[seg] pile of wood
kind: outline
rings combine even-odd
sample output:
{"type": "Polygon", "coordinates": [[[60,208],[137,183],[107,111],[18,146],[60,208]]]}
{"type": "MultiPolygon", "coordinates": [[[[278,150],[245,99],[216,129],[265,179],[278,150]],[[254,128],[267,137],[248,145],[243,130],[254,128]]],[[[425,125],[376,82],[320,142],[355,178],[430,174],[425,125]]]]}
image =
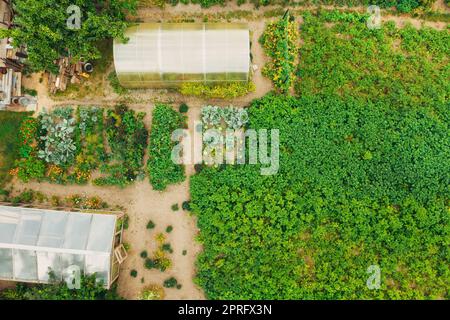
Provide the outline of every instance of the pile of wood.
{"type": "Polygon", "coordinates": [[[69,82],[72,83],[80,83],[83,78],[88,78],[89,74],[84,71],[84,67],[85,63],[82,61],[77,61],[76,63],[72,63],[70,57],[62,57],[55,62],[59,68],[59,74],[55,75],[51,73],[49,75],[49,80],[50,92],[54,94],[58,91],[65,91],[69,82]]]}

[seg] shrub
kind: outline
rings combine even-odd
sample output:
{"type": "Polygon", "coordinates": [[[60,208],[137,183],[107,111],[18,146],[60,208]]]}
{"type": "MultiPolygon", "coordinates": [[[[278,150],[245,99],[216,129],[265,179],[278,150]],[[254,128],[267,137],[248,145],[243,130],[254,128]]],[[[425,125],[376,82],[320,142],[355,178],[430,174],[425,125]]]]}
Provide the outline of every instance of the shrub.
{"type": "Polygon", "coordinates": [[[130,276],[134,278],[136,278],[138,274],[137,270],[133,269],[130,271],[130,276]]]}
{"type": "Polygon", "coordinates": [[[187,211],[191,211],[192,210],[190,205],[190,201],[184,201],[182,204],[182,206],[183,210],[187,211]]]}
{"type": "Polygon", "coordinates": [[[177,286],[178,282],[176,279],[177,278],[172,277],[167,279],[166,279],[163,284],[164,287],[169,288],[173,288],[177,286]]]}
{"type": "Polygon", "coordinates": [[[169,233],[173,230],[173,227],[172,226],[168,226],[166,229],[166,232],[169,233]]]}
{"type": "Polygon", "coordinates": [[[148,257],[148,254],[146,250],[145,250],[140,253],[140,257],[145,259],[146,258],[148,257]]]}
{"type": "Polygon", "coordinates": [[[153,229],[155,226],[154,222],[151,220],[147,223],[147,224],[146,228],[149,229],[153,229]]]}
{"type": "Polygon", "coordinates": [[[162,248],[163,251],[166,251],[170,253],[173,253],[173,250],[170,244],[171,243],[166,243],[164,244],[163,244],[161,248],[162,248]]]}
{"type": "Polygon", "coordinates": [[[171,206],[172,211],[178,211],[179,209],[178,203],[174,204],[171,206]]]}
{"type": "Polygon", "coordinates": [[[183,250],[182,253],[183,256],[187,255],[187,250],[183,250]]]}
{"type": "Polygon", "coordinates": [[[155,260],[148,258],[146,258],[144,264],[145,268],[150,269],[156,268],[157,266],[157,262],[155,260]]]}
{"type": "Polygon", "coordinates": [[[187,113],[189,109],[188,105],[186,103],[182,103],[179,108],[179,112],[182,113],[187,113]]]}
{"type": "Polygon", "coordinates": [[[157,285],[151,285],[147,287],[141,292],[139,299],[142,300],[163,300],[165,295],[164,294],[164,289],[161,287],[157,285]]]}
{"type": "Polygon", "coordinates": [[[149,176],[149,180],[155,190],[164,190],[168,185],[178,183],[185,180],[184,167],[183,165],[173,163],[171,158],[172,150],[176,143],[171,140],[172,132],[177,129],[181,129],[184,125],[185,119],[182,115],[171,108],[170,106],[159,104],[154,109],[152,117],[152,124],[149,148],[149,157],[147,167],[147,171],[149,176]]]}

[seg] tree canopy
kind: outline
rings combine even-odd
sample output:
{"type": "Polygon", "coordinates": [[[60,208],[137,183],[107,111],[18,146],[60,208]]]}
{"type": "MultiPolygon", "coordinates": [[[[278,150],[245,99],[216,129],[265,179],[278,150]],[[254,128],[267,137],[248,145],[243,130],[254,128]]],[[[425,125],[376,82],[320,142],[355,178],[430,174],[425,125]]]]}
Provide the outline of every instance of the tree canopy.
{"type": "Polygon", "coordinates": [[[100,53],[96,46],[97,41],[107,38],[120,38],[124,40],[124,32],[129,24],[125,19],[126,12],[133,12],[136,8],[137,0],[112,0],[108,1],[90,0],[17,0],[12,3],[15,14],[13,20],[14,27],[7,30],[0,30],[0,37],[12,37],[14,46],[26,45],[29,56],[28,60],[32,71],[46,71],[57,72],[57,68],[54,64],[54,60],[69,54],[75,58],[96,59],[100,57],[100,53]],[[80,29],[68,28],[67,22],[75,12],[67,9],[72,5],[80,7],[80,29]]]}

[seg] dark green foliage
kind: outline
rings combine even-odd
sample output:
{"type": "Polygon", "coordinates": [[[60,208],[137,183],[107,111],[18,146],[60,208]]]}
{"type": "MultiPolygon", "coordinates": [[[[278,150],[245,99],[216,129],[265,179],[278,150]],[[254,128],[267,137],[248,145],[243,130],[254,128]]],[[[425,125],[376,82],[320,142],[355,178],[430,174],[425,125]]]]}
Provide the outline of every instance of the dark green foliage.
{"type": "Polygon", "coordinates": [[[333,97],[297,98],[269,96],[254,102],[249,110],[251,128],[278,128],[280,132],[280,172],[273,176],[261,176],[257,166],[228,166],[222,170],[207,168],[191,178],[192,209],[198,215],[199,239],[204,244],[204,251],[198,258],[198,281],[210,299],[398,299],[449,298],[450,262],[447,241],[449,237],[449,222],[448,207],[450,177],[449,166],[449,104],[437,104],[419,109],[402,108],[381,103],[363,103],[350,99],[345,102],[333,97]],[[367,268],[375,263],[381,267],[381,289],[369,290],[366,286],[367,268]]]}
{"type": "Polygon", "coordinates": [[[16,27],[8,29],[4,29],[0,32],[1,38],[12,37],[15,48],[26,44],[31,71],[50,71],[56,74],[59,68],[53,62],[61,56],[67,56],[69,52],[75,58],[83,57],[88,60],[100,58],[100,53],[96,46],[97,41],[107,38],[117,38],[125,40],[124,33],[129,23],[124,20],[127,12],[135,12],[137,0],[120,0],[102,1],[80,0],[75,1],[69,0],[17,0],[13,2],[14,16],[13,22],[16,27]],[[82,16],[79,30],[72,30],[67,27],[67,21],[71,15],[67,13],[67,8],[71,5],[77,5],[80,9],[82,16]]]}
{"type": "Polygon", "coordinates": [[[182,209],[187,211],[191,211],[190,201],[184,201],[182,204],[182,209]]]}
{"type": "Polygon", "coordinates": [[[167,279],[166,279],[163,284],[164,287],[168,288],[172,288],[177,287],[178,283],[179,282],[175,279],[177,278],[172,277],[167,279]]]}
{"type": "Polygon", "coordinates": [[[160,104],[155,107],[152,116],[152,123],[149,147],[149,157],[147,165],[149,180],[155,190],[164,190],[170,184],[178,183],[184,181],[185,177],[183,165],[176,164],[172,161],[171,156],[172,150],[176,143],[171,140],[171,136],[174,130],[183,128],[185,124],[185,117],[167,105],[160,104]]]}
{"type": "Polygon", "coordinates": [[[146,228],[149,229],[153,229],[155,226],[154,222],[151,220],[147,223],[147,224],[146,228]]]}
{"type": "Polygon", "coordinates": [[[171,207],[172,211],[178,211],[179,210],[179,206],[177,202],[175,205],[174,203],[171,207]]]}
{"type": "Polygon", "coordinates": [[[187,250],[183,250],[182,253],[183,257],[184,256],[187,254],[187,250]]]}
{"type": "Polygon", "coordinates": [[[134,278],[136,278],[138,274],[138,272],[134,269],[130,271],[130,276],[134,278]]]}
{"type": "Polygon", "coordinates": [[[179,112],[182,113],[187,113],[189,109],[188,105],[186,103],[182,103],[179,108],[179,112]]]}
{"type": "Polygon", "coordinates": [[[166,228],[166,232],[169,233],[173,230],[173,226],[169,225],[171,226],[169,226],[166,228]]]}
{"type": "Polygon", "coordinates": [[[157,266],[157,264],[155,260],[148,258],[147,257],[144,264],[145,268],[150,269],[156,268],[157,266]]]}
{"type": "Polygon", "coordinates": [[[117,294],[115,285],[112,289],[108,290],[104,288],[102,283],[96,281],[95,275],[90,276],[81,276],[81,289],[69,289],[65,282],[56,282],[53,284],[43,285],[30,285],[19,283],[15,289],[7,289],[0,292],[0,299],[11,300],[118,300],[123,299],[117,294]]]}
{"type": "Polygon", "coordinates": [[[164,243],[161,247],[162,250],[170,253],[173,253],[173,250],[170,244],[171,243],[164,243]]]}
{"type": "Polygon", "coordinates": [[[148,257],[148,254],[146,250],[145,250],[140,253],[140,257],[145,259],[146,258],[148,257]]]}

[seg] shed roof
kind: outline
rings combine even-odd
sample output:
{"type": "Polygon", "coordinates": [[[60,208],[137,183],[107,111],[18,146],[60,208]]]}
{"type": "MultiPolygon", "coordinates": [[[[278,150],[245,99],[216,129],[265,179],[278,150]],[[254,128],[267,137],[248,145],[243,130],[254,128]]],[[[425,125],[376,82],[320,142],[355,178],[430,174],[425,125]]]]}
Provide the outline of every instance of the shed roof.
{"type": "Polygon", "coordinates": [[[116,216],[109,214],[96,214],[26,208],[18,207],[0,206],[0,279],[35,282],[48,282],[50,269],[58,279],[62,279],[64,271],[71,265],[78,265],[83,273],[90,274],[97,273],[97,278],[103,280],[105,286],[109,284],[109,278],[111,259],[116,223],[116,216]]]}
{"type": "Polygon", "coordinates": [[[116,39],[114,43],[114,62],[117,75],[120,82],[123,86],[131,88],[140,88],[166,86],[175,86],[185,82],[194,82],[211,83],[237,81],[247,82],[250,64],[250,54],[249,31],[246,24],[236,23],[143,23],[128,29],[124,35],[130,40],[125,44],[116,39]]]}

